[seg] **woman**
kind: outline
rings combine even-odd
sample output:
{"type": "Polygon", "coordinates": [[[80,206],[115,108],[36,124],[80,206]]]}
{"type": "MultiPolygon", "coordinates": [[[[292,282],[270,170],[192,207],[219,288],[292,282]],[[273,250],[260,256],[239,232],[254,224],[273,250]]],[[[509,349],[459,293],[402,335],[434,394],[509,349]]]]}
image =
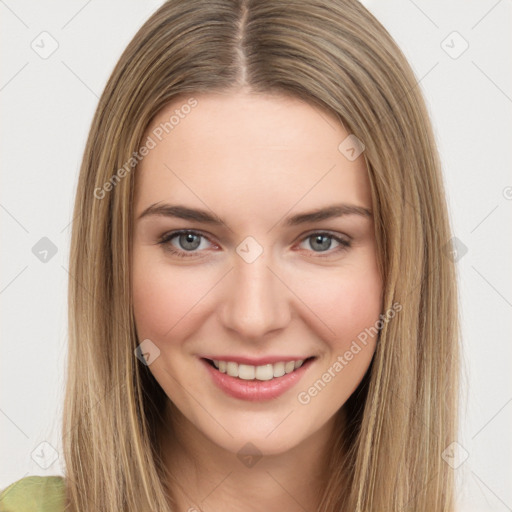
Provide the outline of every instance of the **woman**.
{"type": "Polygon", "coordinates": [[[384,510],[453,511],[453,473],[441,455],[456,438],[458,347],[457,300],[453,262],[448,255],[450,233],[439,161],[425,105],[410,67],[389,34],[360,3],[348,0],[307,0],[297,2],[170,0],[147,21],[124,52],[100,100],[85,151],[75,205],[69,284],[70,344],[63,435],[66,479],[23,479],[2,492],[6,510],[24,510],[18,501],[52,502],[55,510],[167,510],[253,510],[380,511],[384,510]]]}

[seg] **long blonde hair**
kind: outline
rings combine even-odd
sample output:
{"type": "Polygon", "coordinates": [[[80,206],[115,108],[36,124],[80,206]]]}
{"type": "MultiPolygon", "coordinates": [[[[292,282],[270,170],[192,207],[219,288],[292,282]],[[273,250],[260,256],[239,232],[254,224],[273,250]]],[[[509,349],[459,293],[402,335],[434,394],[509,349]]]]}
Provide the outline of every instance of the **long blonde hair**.
{"type": "Polygon", "coordinates": [[[159,451],[157,433],[166,396],[147,368],[133,356],[137,341],[130,290],[132,205],[136,167],[114,177],[139,148],[145,131],[155,114],[178,95],[244,89],[256,92],[282,92],[329,109],[365,146],[364,154],[370,179],[380,269],[384,278],[384,312],[398,301],[403,311],[383,327],[369,372],[344,407],[349,421],[337,430],[319,511],[448,511],[453,509],[453,471],[440,455],[457,435],[459,332],[455,268],[448,249],[451,236],[440,163],[426,107],[414,75],[399,48],[381,24],[357,0],[169,0],[150,17],[124,51],[105,88],[92,123],[82,163],[76,197],[70,256],[69,301],[69,352],[63,435],[69,510],[140,511],[173,509],[173,499],[159,451]]]}

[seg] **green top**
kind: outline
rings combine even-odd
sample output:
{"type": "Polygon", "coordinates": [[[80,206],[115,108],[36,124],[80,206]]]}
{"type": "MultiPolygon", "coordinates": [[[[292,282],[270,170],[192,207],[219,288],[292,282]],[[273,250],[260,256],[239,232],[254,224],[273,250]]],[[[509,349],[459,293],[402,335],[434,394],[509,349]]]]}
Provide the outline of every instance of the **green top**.
{"type": "Polygon", "coordinates": [[[65,481],[63,477],[59,476],[29,476],[21,479],[8,486],[0,492],[0,512],[63,512],[65,507],[65,481]]]}

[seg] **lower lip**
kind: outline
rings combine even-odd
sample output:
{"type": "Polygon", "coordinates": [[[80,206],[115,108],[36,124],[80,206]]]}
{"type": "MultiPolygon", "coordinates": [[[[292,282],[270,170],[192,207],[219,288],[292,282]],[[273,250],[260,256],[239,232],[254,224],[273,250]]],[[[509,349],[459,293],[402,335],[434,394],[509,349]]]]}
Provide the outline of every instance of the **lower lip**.
{"type": "Polygon", "coordinates": [[[232,397],[248,401],[263,401],[277,398],[283,394],[297,383],[309,368],[314,359],[309,359],[299,368],[290,373],[268,381],[250,380],[243,380],[221,372],[215,368],[205,359],[200,359],[211,376],[213,381],[223,392],[232,397]]]}

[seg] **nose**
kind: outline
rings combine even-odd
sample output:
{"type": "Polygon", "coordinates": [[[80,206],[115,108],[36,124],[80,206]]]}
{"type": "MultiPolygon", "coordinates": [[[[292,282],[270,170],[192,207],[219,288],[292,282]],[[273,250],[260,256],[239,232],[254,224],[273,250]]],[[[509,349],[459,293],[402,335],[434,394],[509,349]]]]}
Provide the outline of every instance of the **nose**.
{"type": "Polygon", "coordinates": [[[251,264],[238,257],[235,258],[234,267],[223,290],[222,302],[218,310],[220,319],[225,328],[234,331],[242,338],[253,340],[261,339],[270,333],[283,329],[289,324],[291,316],[291,298],[292,294],[287,286],[280,280],[278,272],[270,268],[264,254],[251,264]]]}

